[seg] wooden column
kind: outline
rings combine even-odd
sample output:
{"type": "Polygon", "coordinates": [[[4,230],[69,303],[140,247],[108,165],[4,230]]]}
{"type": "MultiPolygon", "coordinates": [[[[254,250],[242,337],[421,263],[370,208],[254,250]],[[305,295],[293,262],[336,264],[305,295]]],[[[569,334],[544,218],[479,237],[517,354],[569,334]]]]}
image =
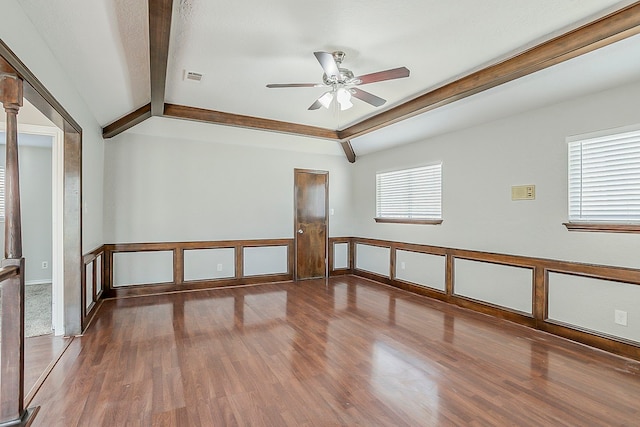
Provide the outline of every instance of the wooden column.
{"type": "Polygon", "coordinates": [[[18,275],[10,278],[1,283],[2,301],[2,318],[0,356],[0,425],[21,425],[28,416],[24,409],[24,261],[22,253],[19,178],[18,167],[17,121],[17,115],[23,101],[23,81],[5,64],[0,62],[0,100],[6,113],[6,155],[5,178],[5,258],[1,263],[2,267],[18,266],[18,275]]]}

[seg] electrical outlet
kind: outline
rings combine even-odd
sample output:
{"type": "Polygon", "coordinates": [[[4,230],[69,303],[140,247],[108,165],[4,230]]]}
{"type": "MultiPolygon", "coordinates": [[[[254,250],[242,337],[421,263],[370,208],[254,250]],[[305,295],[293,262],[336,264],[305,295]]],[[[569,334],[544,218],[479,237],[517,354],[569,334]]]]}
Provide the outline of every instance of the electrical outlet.
{"type": "Polygon", "coordinates": [[[48,262],[44,261],[42,263],[42,269],[47,269],[48,267],[48,262]]]}
{"type": "Polygon", "coordinates": [[[217,265],[217,271],[220,272],[223,270],[223,265],[224,264],[220,263],[218,264],[217,265]]]}
{"type": "Polygon", "coordinates": [[[615,311],[614,309],[614,322],[619,325],[626,326],[627,326],[627,312],[625,311],[616,309],[615,311]]]}

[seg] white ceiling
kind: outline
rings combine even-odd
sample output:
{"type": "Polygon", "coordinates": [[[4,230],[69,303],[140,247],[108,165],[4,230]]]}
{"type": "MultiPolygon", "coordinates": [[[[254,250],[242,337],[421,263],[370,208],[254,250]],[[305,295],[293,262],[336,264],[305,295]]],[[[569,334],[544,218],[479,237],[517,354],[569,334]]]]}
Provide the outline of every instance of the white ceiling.
{"type": "MultiPolygon", "coordinates": [[[[309,2],[297,0],[244,1],[174,0],[174,6],[167,77],[166,102],[220,111],[334,129],[341,129],[484,67],[629,4],[634,1],[598,0],[447,0],[352,0],[309,2]],[[322,88],[267,89],[267,83],[315,83],[321,81],[322,71],[312,52],[339,50],[347,52],[343,65],[360,75],[406,65],[412,72],[409,78],[370,84],[362,88],[389,100],[383,107],[375,108],[355,99],[353,108],[342,113],[323,109],[308,112],[307,107],[323,92],[322,88]],[[201,84],[183,81],[184,69],[205,74],[201,84]]],[[[150,98],[147,0],[18,0],[75,84],[99,123],[103,126],[149,102],[150,98]]],[[[502,114],[528,109],[588,90],[594,90],[630,79],[629,66],[637,76],[638,37],[610,46],[612,53],[596,52],[370,134],[351,141],[358,155],[489,120],[502,114]],[[571,87],[557,82],[554,72],[573,83],[571,87]],[[556,90],[539,90],[551,83],[556,90]],[[589,61],[593,62],[586,68],[579,61],[589,61]],[[631,49],[632,57],[622,49],[631,49]]],[[[154,131],[165,126],[155,123],[137,125],[131,132],[154,131]]]]}

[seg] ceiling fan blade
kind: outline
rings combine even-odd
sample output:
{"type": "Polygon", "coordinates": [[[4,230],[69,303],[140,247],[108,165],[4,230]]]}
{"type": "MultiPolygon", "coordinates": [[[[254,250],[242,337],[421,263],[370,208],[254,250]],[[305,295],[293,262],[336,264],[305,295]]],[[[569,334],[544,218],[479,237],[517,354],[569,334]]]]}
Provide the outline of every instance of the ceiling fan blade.
{"type": "Polygon", "coordinates": [[[322,67],[327,77],[339,77],[340,73],[336,62],[332,54],[327,52],[314,52],[315,56],[322,67]]]}
{"type": "Polygon", "coordinates": [[[327,108],[328,108],[331,103],[333,99],[333,92],[331,91],[327,91],[316,100],[308,109],[309,110],[316,110],[323,106],[327,108]]]}
{"type": "Polygon", "coordinates": [[[310,110],[315,110],[319,109],[322,105],[319,100],[317,100],[307,109],[310,110]]]}
{"type": "Polygon", "coordinates": [[[267,84],[266,87],[269,88],[290,88],[295,87],[293,88],[302,87],[320,87],[325,86],[321,84],[305,83],[291,83],[289,84],[267,84]]]}
{"type": "Polygon", "coordinates": [[[382,106],[387,101],[384,99],[376,96],[370,93],[357,88],[351,88],[350,90],[353,96],[376,107],[382,106]]]}
{"type": "Polygon", "coordinates": [[[400,68],[391,69],[387,70],[364,75],[356,77],[360,81],[359,85],[382,81],[401,78],[408,77],[410,73],[409,69],[405,67],[398,67],[400,68]]]}

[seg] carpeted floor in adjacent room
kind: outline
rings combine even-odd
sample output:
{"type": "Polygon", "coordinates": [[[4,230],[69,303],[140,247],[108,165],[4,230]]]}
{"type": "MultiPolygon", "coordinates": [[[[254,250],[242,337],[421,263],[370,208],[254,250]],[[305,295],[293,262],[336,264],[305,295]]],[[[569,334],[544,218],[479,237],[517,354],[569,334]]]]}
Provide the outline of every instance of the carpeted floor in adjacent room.
{"type": "MultiPolygon", "coordinates": [[[[33,337],[52,333],[52,296],[51,283],[47,284],[38,284],[25,286],[25,337],[33,337]]],[[[1,303],[0,305],[0,320],[1,318],[1,303]]]]}

